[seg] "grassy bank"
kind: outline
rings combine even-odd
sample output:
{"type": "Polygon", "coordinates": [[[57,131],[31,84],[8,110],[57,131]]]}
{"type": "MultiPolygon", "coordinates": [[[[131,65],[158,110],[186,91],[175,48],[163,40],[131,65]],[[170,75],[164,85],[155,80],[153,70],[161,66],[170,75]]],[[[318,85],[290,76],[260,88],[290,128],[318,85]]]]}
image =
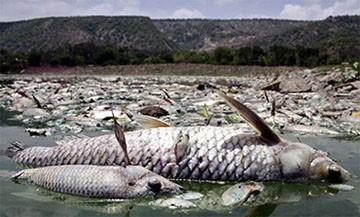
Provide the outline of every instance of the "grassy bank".
{"type": "Polygon", "coordinates": [[[142,65],[128,65],[106,66],[96,66],[74,67],[64,67],[60,68],[54,67],[33,67],[28,69],[23,72],[25,74],[41,74],[48,73],[53,74],[76,75],[82,75],[86,74],[93,75],[102,75],[100,74],[109,75],[178,75],[201,76],[228,76],[257,75],[264,74],[281,73],[301,69],[300,67],[293,67],[281,66],[273,67],[251,66],[242,66],[220,65],[198,64],[144,64],[142,65]]]}

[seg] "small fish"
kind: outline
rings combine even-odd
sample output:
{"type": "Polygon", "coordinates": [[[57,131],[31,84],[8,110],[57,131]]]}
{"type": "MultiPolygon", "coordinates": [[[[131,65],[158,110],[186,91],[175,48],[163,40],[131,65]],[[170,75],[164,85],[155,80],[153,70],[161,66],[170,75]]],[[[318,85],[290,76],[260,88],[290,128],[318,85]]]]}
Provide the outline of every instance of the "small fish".
{"type": "Polygon", "coordinates": [[[81,196],[101,198],[130,198],[161,194],[176,194],[182,192],[183,188],[179,185],[170,181],[165,178],[150,171],[140,166],[129,166],[125,167],[117,166],[74,165],[64,165],[62,166],[53,166],[31,169],[22,170],[12,176],[12,180],[26,180],[39,186],[49,190],[81,196]]]}
{"type": "Polygon", "coordinates": [[[263,191],[264,187],[261,183],[251,182],[247,182],[249,183],[242,183],[236,184],[225,191],[222,195],[222,203],[224,206],[228,206],[241,205],[250,199],[250,197],[254,196],[258,194],[262,191],[263,191]]]}
{"type": "Polygon", "coordinates": [[[350,191],[354,189],[355,189],[355,187],[350,185],[342,184],[333,184],[328,186],[330,187],[328,188],[336,189],[334,190],[346,191],[350,191]]]}

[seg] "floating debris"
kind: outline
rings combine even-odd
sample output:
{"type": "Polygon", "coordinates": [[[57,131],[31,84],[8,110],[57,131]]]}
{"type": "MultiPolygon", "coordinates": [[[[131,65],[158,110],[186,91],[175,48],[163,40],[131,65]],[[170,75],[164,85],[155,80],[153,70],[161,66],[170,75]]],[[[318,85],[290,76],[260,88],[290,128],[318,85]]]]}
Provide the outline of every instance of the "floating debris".
{"type": "Polygon", "coordinates": [[[26,131],[24,132],[28,132],[30,136],[49,136],[53,134],[56,130],[55,128],[28,128],[24,130],[26,131]]]}
{"type": "Polygon", "coordinates": [[[272,74],[257,76],[225,77],[149,76],[126,77],[119,79],[115,76],[101,78],[97,76],[85,76],[62,78],[42,76],[28,79],[25,75],[0,78],[0,82],[11,84],[3,85],[0,91],[0,106],[21,113],[15,118],[23,121],[30,128],[36,128],[55,127],[57,131],[64,133],[90,131],[109,130],[111,126],[111,117],[110,106],[114,108],[115,115],[126,130],[135,128],[130,119],[122,111],[138,112],[156,117],[161,117],[172,126],[204,125],[204,103],[213,115],[210,122],[208,117],[205,124],[217,126],[242,123],[241,119],[222,103],[220,99],[212,94],[213,89],[226,90],[237,94],[237,98],[255,111],[269,123],[294,132],[301,132],[305,134],[323,134],[327,135],[346,134],[353,129],[360,129],[359,109],[360,86],[356,71],[350,69],[343,71],[336,69],[330,69],[325,72],[319,73],[315,70],[299,70],[278,75],[272,74]],[[275,118],[268,117],[275,112],[275,118]],[[271,104],[276,100],[276,108],[271,104]],[[266,91],[266,96],[259,86],[266,91]]]}
{"type": "Polygon", "coordinates": [[[165,116],[169,115],[169,112],[159,106],[149,106],[144,108],[139,111],[141,114],[154,117],[159,118],[163,116],[165,116]]]}
{"type": "Polygon", "coordinates": [[[167,199],[160,199],[153,201],[149,202],[149,204],[150,206],[163,207],[171,209],[185,209],[192,208],[196,207],[196,204],[190,201],[180,198],[171,198],[167,199]]]}
{"type": "Polygon", "coordinates": [[[241,205],[249,200],[251,200],[251,197],[253,197],[260,193],[264,188],[263,184],[255,182],[248,182],[246,183],[242,183],[236,184],[225,191],[222,195],[222,203],[224,206],[228,206],[241,205]]]}
{"type": "Polygon", "coordinates": [[[350,191],[354,189],[355,189],[355,187],[350,185],[344,184],[333,184],[329,185],[330,188],[342,191],[350,191]]]}

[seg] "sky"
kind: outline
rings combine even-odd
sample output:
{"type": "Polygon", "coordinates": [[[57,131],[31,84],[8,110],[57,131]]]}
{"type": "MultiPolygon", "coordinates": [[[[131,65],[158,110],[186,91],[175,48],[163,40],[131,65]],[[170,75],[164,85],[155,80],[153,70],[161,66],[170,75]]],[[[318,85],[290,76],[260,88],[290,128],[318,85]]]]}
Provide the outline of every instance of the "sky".
{"type": "Polygon", "coordinates": [[[0,21],[11,21],[53,16],[75,16],[98,15],[107,15],[111,16],[122,15],[139,15],[148,16],[152,18],[213,18],[228,19],[251,18],[267,18],[284,19],[307,20],[316,20],[323,19],[329,16],[342,15],[360,15],[360,0],[0,0],[0,21]]]}

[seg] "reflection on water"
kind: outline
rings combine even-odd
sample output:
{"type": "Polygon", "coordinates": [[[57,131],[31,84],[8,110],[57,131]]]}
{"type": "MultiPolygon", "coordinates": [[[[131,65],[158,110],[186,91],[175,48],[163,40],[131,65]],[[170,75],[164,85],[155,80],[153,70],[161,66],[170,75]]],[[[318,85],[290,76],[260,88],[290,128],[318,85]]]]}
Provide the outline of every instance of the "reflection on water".
{"type": "MultiPolygon", "coordinates": [[[[360,216],[360,182],[359,178],[360,172],[360,145],[358,141],[349,141],[319,137],[303,137],[301,140],[318,148],[327,151],[355,176],[348,184],[355,186],[355,190],[347,192],[338,192],[330,188],[325,184],[305,184],[265,183],[264,191],[257,196],[256,200],[239,207],[224,207],[220,205],[221,195],[231,184],[215,184],[191,182],[181,182],[186,189],[204,194],[203,198],[193,201],[198,207],[187,210],[173,210],[148,206],[150,199],[111,201],[82,198],[51,192],[26,184],[17,184],[9,180],[8,175],[13,171],[18,171],[20,167],[4,156],[0,156],[0,216],[103,216],[107,215],[126,216],[167,216],[171,215],[190,216],[242,216],[246,217],[263,216],[360,216]]],[[[9,126],[14,124],[2,116],[0,120],[0,149],[4,149],[12,140],[19,140],[32,145],[54,145],[54,138],[50,137],[31,138],[24,132],[24,128],[20,127],[9,126]]],[[[296,141],[293,135],[285,135],[284,137],[296,141]]]]}

